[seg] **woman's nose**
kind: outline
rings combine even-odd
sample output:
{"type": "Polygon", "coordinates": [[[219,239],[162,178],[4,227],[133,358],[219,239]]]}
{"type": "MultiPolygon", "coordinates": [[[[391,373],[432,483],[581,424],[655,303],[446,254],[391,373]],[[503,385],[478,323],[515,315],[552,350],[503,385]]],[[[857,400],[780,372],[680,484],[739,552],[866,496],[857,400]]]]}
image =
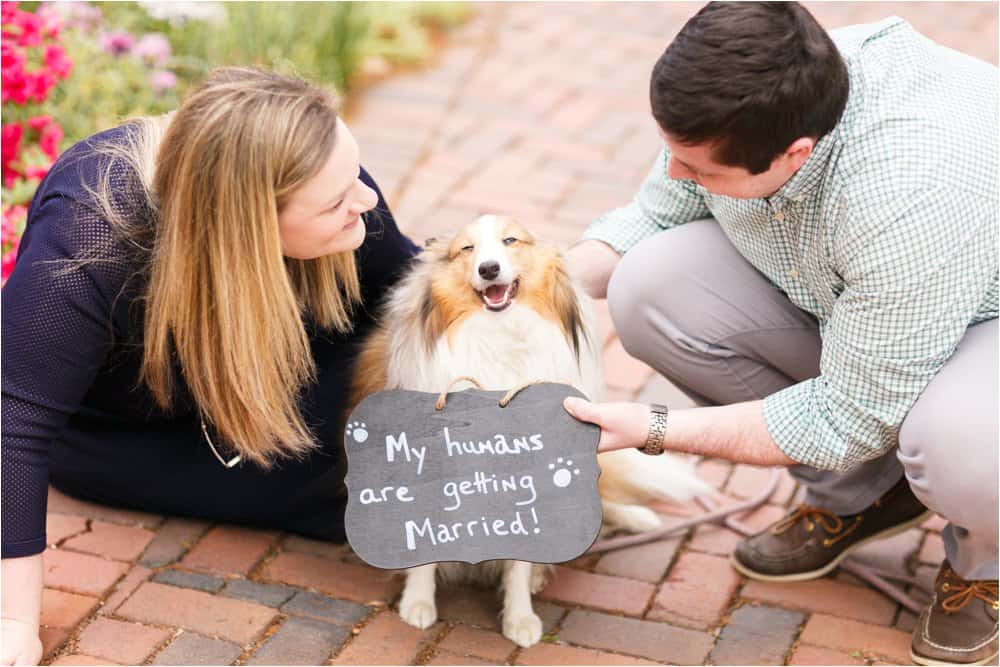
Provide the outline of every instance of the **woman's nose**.
{"type": "Polygon", "coordinates": [[[374,208],[378,201],[378,196],[374,189],[359,181],[361,189],[359,197],[357,198],[353,207],[356,213],[363,213],[374,208]]]}

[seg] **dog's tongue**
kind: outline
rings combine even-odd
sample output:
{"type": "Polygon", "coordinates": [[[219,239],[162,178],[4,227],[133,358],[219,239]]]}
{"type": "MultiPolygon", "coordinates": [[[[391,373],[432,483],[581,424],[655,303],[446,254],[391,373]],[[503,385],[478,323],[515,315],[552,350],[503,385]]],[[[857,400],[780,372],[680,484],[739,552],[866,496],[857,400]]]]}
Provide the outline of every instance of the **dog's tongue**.
{"type": "Polygon", "coordinates": [[[484,292],[488,300],[492,303],[498,303],[503,301],[507,290],[507,285],[491,285],[486,288],[484,292]]]}

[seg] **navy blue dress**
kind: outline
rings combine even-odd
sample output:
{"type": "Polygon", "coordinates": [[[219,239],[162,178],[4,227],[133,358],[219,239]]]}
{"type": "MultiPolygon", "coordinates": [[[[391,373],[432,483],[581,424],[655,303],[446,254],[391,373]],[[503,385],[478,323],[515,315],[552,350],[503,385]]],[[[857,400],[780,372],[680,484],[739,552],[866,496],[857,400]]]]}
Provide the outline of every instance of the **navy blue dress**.
{"type": "MultiPolygon", "coordinates": [[[[138,377],[142,356],[143,294],[148,264],[142,245],[119,240],[92,204],[86,187],[95,188],[106,158],[96,153],[90,141],[120,141],[129,128],[123,125],[79,143],[63,154],[40,185],[32,201],[16,266],[2,292],[2,558],[26,556],[44,551],[47,484],[70,494],[104,504],[287,530],[326,540],[343,541],[344,496],[340,420],[346,405],[350,377],[361,340],[370,331],[378,302],[401,275],[419,248],[400,232],[380,192],[377,209],[366,216],[367,238],[356,254],[363,299],[351,334],[338,334],[306,322],[319,379],[303,395],[302,412],[321,446],[303,461],[283,460],[267,472],[246,461],[228,470],[216,460],[202,436],[196,409],[182,382],[172,411],[162,412],[138,377]],[[69,270],[58,262],[96,251],[105,259],[69,270]]],[[[113,205],[131,220],[146,221],[149,215],[136,192],[134,171],[116,163],[112,171],[113,205]]],[[[379,192],[372,178],[362,170],[362,181],[379,192]]],[[[221,340],[221,345],[240,345],[238,340],[221,340]]]]}

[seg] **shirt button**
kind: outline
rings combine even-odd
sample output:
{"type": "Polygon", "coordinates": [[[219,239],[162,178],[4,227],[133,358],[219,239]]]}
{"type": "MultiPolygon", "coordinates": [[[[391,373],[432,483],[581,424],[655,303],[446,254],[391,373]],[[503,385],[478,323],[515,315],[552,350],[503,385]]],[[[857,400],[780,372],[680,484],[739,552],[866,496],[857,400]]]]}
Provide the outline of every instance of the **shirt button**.
{"type": "Polygon", "coordinates": [[[799,273],[796,268],[792,268],[787,271],[787,275],[791,278],[793,279],[797,279],[799,277],[799,273]]]}
{"type": "Polygon", "coordinates": [[[778,222],[783,222],[785,219],[785,215],[782,211],[778,211],[773,214],[773,220],[774,220],[778,222]]]}

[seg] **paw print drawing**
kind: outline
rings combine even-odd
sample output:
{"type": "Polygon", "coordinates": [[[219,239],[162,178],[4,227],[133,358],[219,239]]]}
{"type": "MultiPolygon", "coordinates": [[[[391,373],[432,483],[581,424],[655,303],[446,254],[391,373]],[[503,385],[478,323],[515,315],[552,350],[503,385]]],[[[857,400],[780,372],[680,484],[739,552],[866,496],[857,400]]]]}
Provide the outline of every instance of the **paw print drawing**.
{"type": "Polygon", "coordinates": [[[553,482],[557,487],[564,488],[569,486],[572,481],[574,475],[578,475],[580,473],[579,469],[574,468],[570,471],[573,464],[572,460],[564,460],[561,456],[553,463],[549,463],[548,468],[554,470],[553,477],[553,482]]]}
{"type": "Polygon", "coordinates": [[[365,423],[353,422],[346,427],[346,435],[350,436],[359,444],[364,442],[367,440],[368,436],[367,428],[365,423]]]}

